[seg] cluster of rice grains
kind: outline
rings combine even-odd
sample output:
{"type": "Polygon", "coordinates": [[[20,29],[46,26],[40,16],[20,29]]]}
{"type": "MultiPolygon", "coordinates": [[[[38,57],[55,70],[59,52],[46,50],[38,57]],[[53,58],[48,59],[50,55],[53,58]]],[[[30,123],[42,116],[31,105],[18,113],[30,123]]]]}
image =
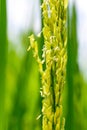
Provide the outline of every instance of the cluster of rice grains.
{"type": "Polygon", "coordinates": [[[44,44],[43,48],[42,61],[39,57],[38,52],[38,47],[37,42],[34,38],[34,35],[31,35],[30,38],[30,46],[28,49],[32,48],[34,53],[34,57],[35,57],[39,65],[39,70],[41,74],[42,85],[42,89],[41,94],[43,98],[42,103],[42,113],[43,117],[42,122],[42,129],[45,130],[64,130],[65,119],[62,116],[62,91],[65,83],[66,67],[67,56],[66,49],[67,44],[66,25],[66,13],[68,1],[66,0],[43,0],[42,7],[41,5],[42,10],[43,20],[43,27],[42,31],[44,39],[44,44]],[[43,64],[45,64],[45,69],[43,69],[43,64]]]}

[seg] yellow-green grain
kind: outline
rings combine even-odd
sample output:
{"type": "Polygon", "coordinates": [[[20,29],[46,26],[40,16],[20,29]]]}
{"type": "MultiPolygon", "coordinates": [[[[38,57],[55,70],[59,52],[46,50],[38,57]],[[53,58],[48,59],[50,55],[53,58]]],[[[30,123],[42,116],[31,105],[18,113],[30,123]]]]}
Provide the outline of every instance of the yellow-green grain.
{"type": "Polygon", "coordinates": [[[43,117],[42,122],[42,129],[45,130],[64,130],[65,120],[66,119],[62,118],[62,91],[65,83],[66,67],[67,56],[66,49],[67,45],[66,26],[66,13],[68,1],[66,0],[43,0],[42,7],[41,5],[42,10],[43,20],[43,27],[42,31],[44,39],[44,44],[43,48],[42,61],[39,57],[38,52],[37,41],[35,41],[34,36],[35,35],[31,35],[30,38],[30,45],[29,49],[32,48],[34,52],[34,58],[35,56],[39,65],[39,70],[41,74],[42,85],[42,89],[41,94],[43,98],[42,103],[42,113],[43,117]],[[43,66],[44,62],[46,66],[45,70],[44,71],[43,66]]]}

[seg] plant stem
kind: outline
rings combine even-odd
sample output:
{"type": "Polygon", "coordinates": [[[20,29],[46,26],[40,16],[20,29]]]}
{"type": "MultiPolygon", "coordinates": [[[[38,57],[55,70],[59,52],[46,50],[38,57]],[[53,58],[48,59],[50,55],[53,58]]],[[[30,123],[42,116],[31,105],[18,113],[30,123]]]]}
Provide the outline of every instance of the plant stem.
{"type": "Polygon", "coordinates": [[[7,53],[7,44],[6,39],[7,41],[6,32],[6,0],[0,0],[0,130],[5,130],[6,123],[5,118],[6,120],[5,113],[5,90],[6,86],[5,82],[6,76],[6,65],[7,55],[6,57],[7,53]]]}

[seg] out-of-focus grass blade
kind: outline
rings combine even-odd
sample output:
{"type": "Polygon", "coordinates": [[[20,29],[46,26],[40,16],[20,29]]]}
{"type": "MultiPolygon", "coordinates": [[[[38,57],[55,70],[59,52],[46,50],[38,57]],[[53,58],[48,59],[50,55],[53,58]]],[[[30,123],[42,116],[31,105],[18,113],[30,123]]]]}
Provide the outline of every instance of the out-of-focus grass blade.
{"type": "Polygon", "coordinates": [[[67,80],[68,94],[67,103],[68,103],[67,107],[67,111],[66,124],[66,129],[69,130],[74,130],[75,125],[74,122],[74,77],[76,72],[77,64],[77,54],[78,48],[77,44],[78,46],[77,39],[77,32],[76,27],[77,29],[76,22],[76,15],[75,4],[73,7],[71,19],[70,17],[69,8],[68,11],[68,40],[67,44],[68,42],[67,51],[68,56],[67,67],[67,80]]]}
{"type": "Polygon", "coordinates": [[[77,60],[78,52],[78,48],[77,31],[77,22],[76,9],[74,4],[72,8],[72,14],[70,18],[70,16],[69,9],[68,12],[68,45],[67,50],[68,54],[67,69],[67,79],[68,95],[67,100],[68,102],[67,109],[66,126],[66,130],[80,130],[78,129],[82,130],[81,125],[82,121],[80,120],[81,118],[81,113],[79,108],[78,107],[80,102],[81,104],[81,90],[82,84],[80,80],[81,80],[81,77],[78,64],[77,60]],[[78,112],[78,116],[77,114],[78,112]]]}
{"type": "Polygon", "coordinates": [[[7,25],[6,20],[6,0],[0,0],[0,130],[4,130],[5,128],[5,118],[6,120],[5,113],[5,106],[4,108],[5,102],[5,84],[6,70],[6,62],[7,56],[6,58],[7,53],[7,49],[6,34],[6,23],[7,25]]]}

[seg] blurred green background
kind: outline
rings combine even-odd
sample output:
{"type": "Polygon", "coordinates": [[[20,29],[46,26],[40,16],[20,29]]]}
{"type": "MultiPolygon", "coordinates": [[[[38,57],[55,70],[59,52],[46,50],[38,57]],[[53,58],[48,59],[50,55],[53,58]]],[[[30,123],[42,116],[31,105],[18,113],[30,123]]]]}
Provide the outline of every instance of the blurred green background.
{"type": "MultiPolygon", "coordinates": [[[[0,0],[0,130],[40,130],[42,129],[41,118],[37,120],[37,118],[41,113],[41,101],[40,90],[41,84],[40,75],[38,71],[38,66],[35,60],[32,55],[32,51],[28,52],[27,53],[27,49],[29,45],[29,41],[28,36],[33,33],[36,35],[36,33],[40,31],[43,25],[42,20],[41,11],[39,7],[42,2],[42,0],[30,2],[32,1],[29,0],[28,2],[29,3],[24,5],[25,6],[23,11],[27,12],[24,18],[24,23],[23,21],[19,22],[22,16],[22,12],[16,17],[17,13],[19,13],[21,9],[23,6],[23,0],[17,3],[16,4],[14,0],[13,1],[13,5],[10,4],[11,0],[0,0]],[[12,13],[12,10],[11,10],[14,6],[14,12],[17,12],[14,16],[12,13]],[[12,20],[9,20],[11,15],[12,17],[14,22],[12,23],[11,24],[12,20]],[[30,10],[31,12],[31,17],[26,15],[30,14],[29,13],[30,10]],[[35,16],[34,12],[37,12],[37,15],[35,16]],[[21,3],[21,5],[17,6],[18,4],[19,3],[21,3]],[[20,25],[20,26],[17,26],[17,22],[20,25]],[[19,27],[23,25],[23,28],[19,27]],[[29,9],[26,8],[28,8],[28,4],[29,4],[29,9]],[[37,3],[37,6],[34,5],[37,3]],[[34,7],[31,9],[30,7],[34,7]],[[13,33],[11,32],[13,29],[13,33]],[[12,6],[12,8],[9,7],[12,6]],[[30,25],[27,24],[30,23],[30,25]]],[[[79,41],[77,33],[77,26],[78,28],[77,20],[78,16],[77,15],[77,10],[75,4],[73,4],[69,9],[68,7],[67,16],[67,32],[68,36],[67,49],[68,58],[67,65],[66,85],[64,89],[63,98],[63,113],[66,119],[66,123],[65,128],[67,130],[87,130],[87,93],[86,95],[87,89],[87,83],[85,79],[87,79],[87,78],[81,70],[80,66],[81,66],[78,61],[79,53],[79,41]]],[[[39,54],[41,57],[43,42],[43,35],[39,38],[36,37],[38,41],[39,50],[39,54]]]]}

